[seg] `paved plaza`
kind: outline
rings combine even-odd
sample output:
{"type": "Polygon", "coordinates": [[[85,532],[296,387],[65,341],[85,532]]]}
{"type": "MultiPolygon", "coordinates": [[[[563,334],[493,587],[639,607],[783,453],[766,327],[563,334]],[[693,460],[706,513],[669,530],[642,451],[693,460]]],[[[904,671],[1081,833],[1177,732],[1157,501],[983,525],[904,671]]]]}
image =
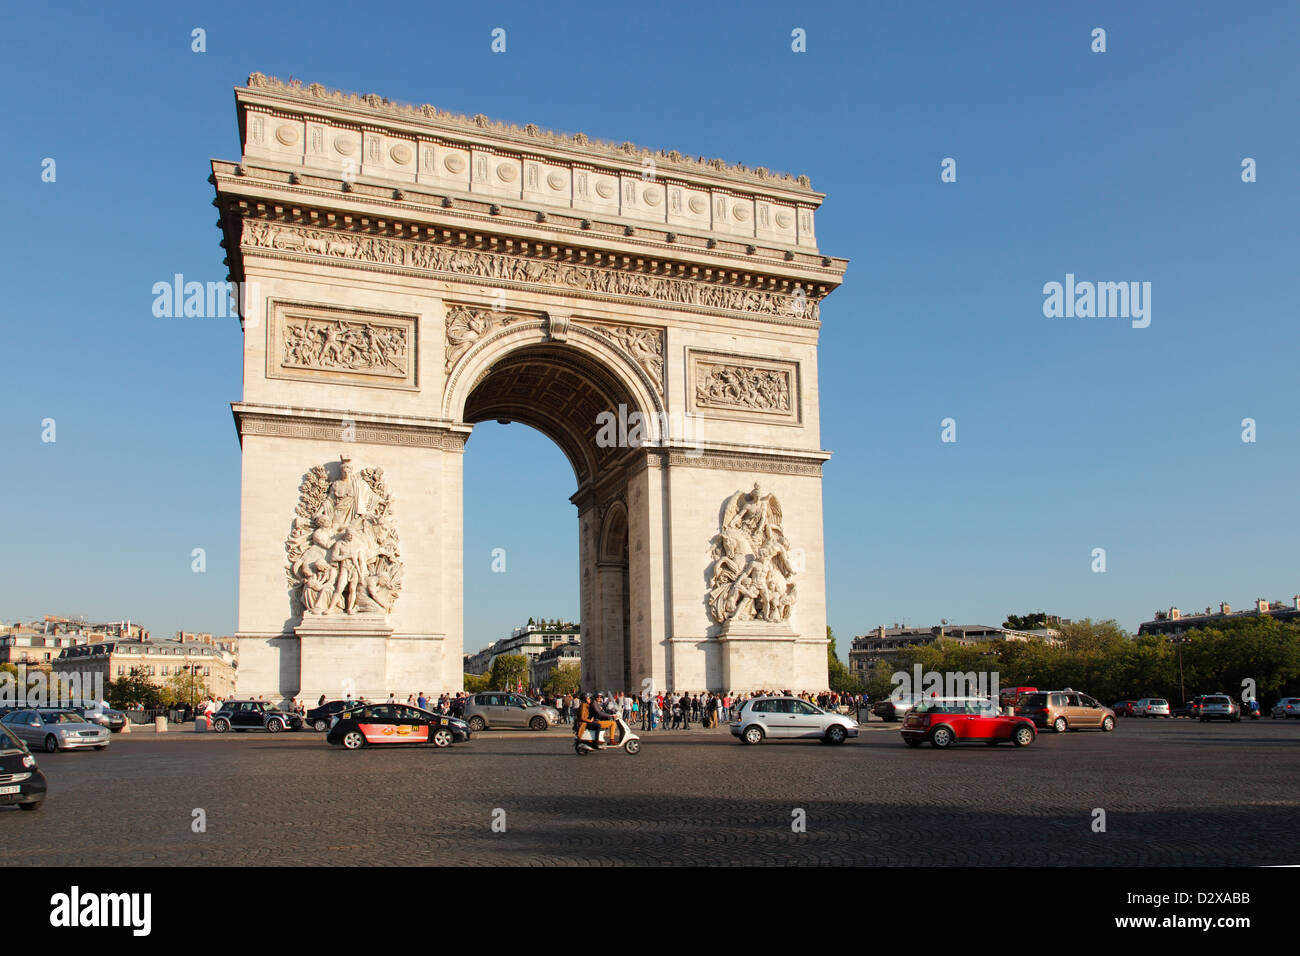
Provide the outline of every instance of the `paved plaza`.
{"type": "Polygon", "coordinates": [[[743,747],[724,729],[649,733],[640,754],[574,755],[567,731],[487,733],[445,751],[425,749],[342,751],[312,733],[268,735],[135,734],[115,737],[108,751],[41,755],[51,794],[39,814],[0,811],[5,836],[0,865],[341,865],[818,864],[1253,865],[1297,862],[1300,822],[1293,781],[1300,778],[1300,722],[1265,720],[1235,724],[1127,720],[1113,733],[1042,734],[1031,748],[968,746],[943,752],[903,747],[895,725],[868,724],[859,738],[839,748],[794,741],[743,747]],[[1106,833],[1092,832],[1093,808],[1106,810],[1106,833]],[[795,809],[806,811],[806,833],[791,832],[795,809]],[[206,833],[190,829],[195,809],[206,811],[206,833]],[[492,829],[496,810],[504,810],[504,833],[492,829]]]}

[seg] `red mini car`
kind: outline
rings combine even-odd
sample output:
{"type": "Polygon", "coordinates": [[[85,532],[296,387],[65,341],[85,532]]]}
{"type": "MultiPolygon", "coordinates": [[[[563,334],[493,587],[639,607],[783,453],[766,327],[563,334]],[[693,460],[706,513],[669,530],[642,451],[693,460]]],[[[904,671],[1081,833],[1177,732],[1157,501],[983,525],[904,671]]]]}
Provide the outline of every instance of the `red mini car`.
{"type": "Polygon", "coordinates": [[[1027,746],[1036,739],[1036,729],[1032,720],[1024,717],[1002,715],[994,701],[982,698],[930,698],[918,704],[907,714],[900,729],[903,741],[910,747],[916,747],[927,740],[936,748],[943,749],[959,742],[982,742],[992,747],[1007,740],[1018,746],[1027,746]]]}

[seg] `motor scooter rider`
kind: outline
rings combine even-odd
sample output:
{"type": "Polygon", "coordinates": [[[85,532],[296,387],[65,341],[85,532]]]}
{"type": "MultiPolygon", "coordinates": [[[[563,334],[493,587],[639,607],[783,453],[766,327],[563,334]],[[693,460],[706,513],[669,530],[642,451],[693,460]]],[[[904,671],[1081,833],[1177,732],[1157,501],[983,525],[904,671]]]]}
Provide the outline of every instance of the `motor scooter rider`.
{"type": "Polygon", "coordinates": [[[614,715],[604,708],[604,693],[597,693],[591,704],[589,712],[589,720],[608,732],[608,743],[612,745],[617,744],[616,735],[616,725],[614,719],[614,715]]]}

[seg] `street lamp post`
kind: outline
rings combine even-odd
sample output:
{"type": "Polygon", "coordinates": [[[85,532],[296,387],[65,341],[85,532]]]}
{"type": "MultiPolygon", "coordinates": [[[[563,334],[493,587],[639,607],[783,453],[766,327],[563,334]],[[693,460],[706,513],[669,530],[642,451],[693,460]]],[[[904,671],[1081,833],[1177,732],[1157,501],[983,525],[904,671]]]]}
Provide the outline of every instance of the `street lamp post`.
{"type": "Polygon", "coordinates": [[[1185,702],[1186,698],[1184,682],[1184,674],[1181,650],[1183,644],[1190,643],[1190,639],[1185,635],[1176,635],[1168,639],[1170,643],[1176,645],[1179,665],[1180,687],[1180,703],[1185,702]]]}

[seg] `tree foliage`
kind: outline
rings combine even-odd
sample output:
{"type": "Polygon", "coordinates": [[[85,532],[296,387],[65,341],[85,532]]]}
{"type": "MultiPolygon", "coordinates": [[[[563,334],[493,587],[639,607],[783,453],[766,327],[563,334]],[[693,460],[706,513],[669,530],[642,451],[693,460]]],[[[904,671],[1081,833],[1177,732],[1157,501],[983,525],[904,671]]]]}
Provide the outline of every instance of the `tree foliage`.
{"type": "MultiPolygon", "coordinates": [[[[1181,699],[1179,671],[1180,650],[1186,698],[1219,691],[1240,699],[1244,681],[1254,680],[1256,694],[1266,703],[1291,690],[1300,679],[1300,623],[1284,623],[1267,616],[1249,616],[1225,621],[1217,628],[1193,629],[1177,642],[1158,634],[1132,636],[1114,621],[1081,620],[1062,626],[1063,645],[1058,647],[1039,640],[997,642],[964,646],[947,639],[900,651],[892,662],[893,670],[910,672],[918,662],[926,672],[997,672],[1000,687],[1031,686],[1048,689],[1075,688],[1108,703],[1117,700],[1159,696],[1176,703],[1181,699]]],[[[869,689],[873,695],[890,692],[889,674],[877,673],[869,689]]]]}
{"type": "Polygon", "coordinates": [[[551,672],[543,686],[543,690],[550,694],[560,695],[578,693],[580,685],[580,664],[572,661],[560,661],[551,672]]]}
{"type": "Polygon", "coordinates": [[[515,690],[521,681],[526,687],[528,678],[528,658],[523,655],[500,655],[494,659],[490,673],[490,685],[492,690],[515,690]]]}

